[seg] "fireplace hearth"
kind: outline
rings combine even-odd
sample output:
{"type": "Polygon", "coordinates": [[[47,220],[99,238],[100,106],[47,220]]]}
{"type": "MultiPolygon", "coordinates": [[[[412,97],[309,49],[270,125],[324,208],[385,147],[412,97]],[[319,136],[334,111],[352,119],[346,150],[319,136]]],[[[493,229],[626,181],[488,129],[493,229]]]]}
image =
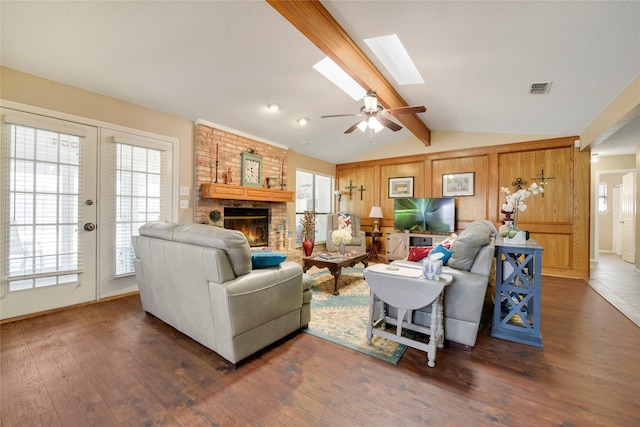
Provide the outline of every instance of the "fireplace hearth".
{"type": "Polygon", "coordinates": [[[247,237],[250,247],[260,247],[269,245],[269,237],[270,209],[266,208],[232,208],[224,207],[224,228],[237,230],[242,232],[247,237]]]}

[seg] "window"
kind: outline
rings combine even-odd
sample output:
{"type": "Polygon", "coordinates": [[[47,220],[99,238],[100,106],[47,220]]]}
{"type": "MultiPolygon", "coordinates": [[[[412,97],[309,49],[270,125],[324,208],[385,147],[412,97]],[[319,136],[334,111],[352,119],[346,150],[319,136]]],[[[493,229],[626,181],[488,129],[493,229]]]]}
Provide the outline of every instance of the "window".
{"type": "Polygon", "coordinates": [[[314,238],[315,242],[324,242],[326,237],[327,223],[327,216],[331,213],[332,209],[334,178],[298,170],[296,172],[296,244],[301,244],[303,237],[300,221],[303,217],[304,211],[309,210],[315,212],[316,224],[316,232],[314,238]]]}
{"type": "Polygon", "coordinates": [[[116,276],[134,273],[134,254],[131,237],[138,234],[139,227],[149,221],[156,221],[160,219],[161,171],[161,151],[153,149],[120,143],[116,143],[116,188],[115,192],[116,202],[116,229],[115,238],[116,276]]]}
{"type": "Polygon", "coordinates": [[[600,214],[604,214],[608,213],[607,202],[607,184],[605,183],[601,183],[603,184],[599,184],[598,201],[598,210],[600,214]]]}

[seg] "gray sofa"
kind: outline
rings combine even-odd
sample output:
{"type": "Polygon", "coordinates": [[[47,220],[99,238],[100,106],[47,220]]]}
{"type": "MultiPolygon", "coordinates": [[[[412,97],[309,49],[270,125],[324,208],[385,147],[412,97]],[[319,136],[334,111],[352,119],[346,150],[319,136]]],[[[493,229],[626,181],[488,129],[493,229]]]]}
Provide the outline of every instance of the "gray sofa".
{"type": "MultiPolygon", "coordinates": [[[[445,288],[444,305],[444,314],[445,340],[459,344],[466,348],[470,348],[475,345],[482,315],[486,292],[489,281],[494,279],[495,238],[498,233],[494,225],[487,221],[480,220],[473,223],[459,234],[451,249],[453,253],[448,265],[443,267],[442,272],[453,276],[454,282],[445,288]]],[[[413,322],[426,326],[430,320],[430,307],[413,312],[413,322]]],[[[423,269],[422,263],[403,260],[392,261],[391,265],[399,265],[407,267],[423,269]]],[[[392,307],[388,307],[389,315],[397,318],[397,311],[392,307]]]]}
{"type": "Polygon", "coordinates": [[[304,285],[301,265],[286,261],[275,267],[253,269],[250,248],[246,238],[241,232],[200,224],[179,225],[170,223],[155,222],[142,225],[139,236],[133,237],[136,277],[144,310],[214,351],[234,365],[243,359],[295,331],[305,327],[309,324],[311,293],[308,283],[304,285]]]}

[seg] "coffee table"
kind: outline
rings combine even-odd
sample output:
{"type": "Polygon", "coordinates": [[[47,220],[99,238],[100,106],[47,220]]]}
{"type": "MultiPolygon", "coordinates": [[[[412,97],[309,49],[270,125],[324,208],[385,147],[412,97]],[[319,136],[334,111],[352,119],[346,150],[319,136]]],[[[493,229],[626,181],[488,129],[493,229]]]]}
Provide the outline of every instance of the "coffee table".
{"type": "MultiPolygon", "coordinates": [[[[340,258],[332,259],[325,259],[320,257],[319,254],[312,256],[303,258],[304,263],[303,272],[305,272],[310,268],[314,266],[321,268],[328,268],[331,273],[334,277],[334,295],[339,295],[338,286],[338,281],[342,271],[342,268],[347,267],[352,267],[361,262],[364,264],[365,268],[368,267],[368,254],[365,252],[358,252],[354,253],[346,254],[340,258]]],[[[336,253],[332,255],[338,255],[336,253]]]]}

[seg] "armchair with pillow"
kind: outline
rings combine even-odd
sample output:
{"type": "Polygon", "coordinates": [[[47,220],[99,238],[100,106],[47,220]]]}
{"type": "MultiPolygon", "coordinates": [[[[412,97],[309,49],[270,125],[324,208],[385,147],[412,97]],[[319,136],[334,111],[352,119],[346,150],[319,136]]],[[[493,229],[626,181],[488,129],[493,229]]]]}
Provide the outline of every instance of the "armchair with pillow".
{"type": "Polygon", "coordinates": [[[340,212],[328,215],[327,222],[327,228],[326,247],[328,251],[336,251],[340,248],[333,244],[331,238],[333,231],[340,229],[345,229],[351,232],[352,240],[345,245],[346,251],[357,252],[366,252],[366,239],[365,232],[360,229],[360,216],[353,214],[340,212]]]}

